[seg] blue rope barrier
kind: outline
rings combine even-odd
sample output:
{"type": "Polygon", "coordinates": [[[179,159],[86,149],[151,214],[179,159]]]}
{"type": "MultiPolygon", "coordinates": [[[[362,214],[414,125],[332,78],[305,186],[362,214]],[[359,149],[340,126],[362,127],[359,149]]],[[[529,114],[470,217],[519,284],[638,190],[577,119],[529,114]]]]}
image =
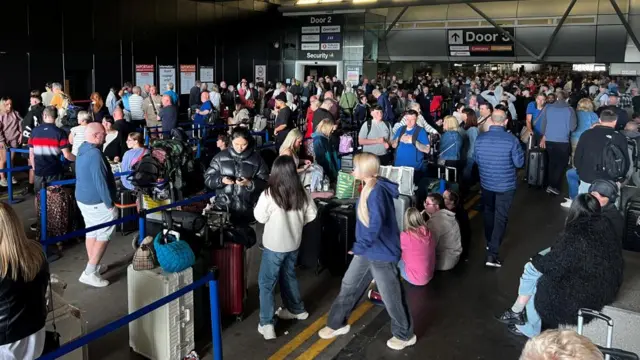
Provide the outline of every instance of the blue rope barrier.
{"type": "Polygon", "coordinates": [[[63,235],[45,239],[42,243],[45,246],[51,245],[60,242],[73,238],[79,237],[85,235],[90,232],[104,228],[121,224],[127,222],[134,221],[138,219],[138,215],[131,215],[124,217],[87,228],[74,231],[63,235]]]}
{"type": "MultiPolygon", "coordinates": [[[[21,167],[10,168],[0,169],[0,173],[18,172],[23,171],[31,170],[31,166],[19,166],[21,167]]],[[[7,160],[7,164],[9,164],[10,160],[7,160]]]]}
{"type": "Polygon", "coordinates": [[[192,198],[186,199],[170,204],[164,205],[151,209],[142,210],[145,214],[149,214],[158,212],[166,210],[180,206],[187,205],[191,203],[207,199],[207,200],[214,196],[215,196],[215,192],[211,192],[197,196],[192,198]]]}
{"type": "Polygon", "coordinates": [[[31,151],[27,149],[13,148],[8,149],[12,152],[21,153],[25,153],[29,154],[30,152],[31,151]]]}
{"type": "Polygon", "coordinates": [[[220,326],[217,285],[217,281],[212,271],[209,274],[177,291],[129,314],[81,337],[73,340],[63,345],[59,348],[52,352],[41,356],[38,360],[51,360],[59,358],[109,333],[114,331],[167,304],[208,283],[210,286],[210,297],[211,315],[213,335],[212,340],[215,360],[222,360],[222,343],[220,326]]]}

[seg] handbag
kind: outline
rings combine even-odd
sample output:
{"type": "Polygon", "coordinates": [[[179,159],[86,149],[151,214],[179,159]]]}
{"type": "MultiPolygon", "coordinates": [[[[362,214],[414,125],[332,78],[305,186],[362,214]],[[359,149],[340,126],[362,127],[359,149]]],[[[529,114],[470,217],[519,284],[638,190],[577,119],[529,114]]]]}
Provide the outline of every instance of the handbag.
{"type": "Polygon", "coordinates": [[[362,181],[358,180],[352,175],[348,173],[340,171],[338,175],[336,187],[336,199],[352,199],[358,197],[360,190],[362,186],[362,181]]]}
{"type": "Polygon", "coordinates": [[[158,266],[158,262],[156,256],[154,252],[153,241],[154,239],[150,236],[146,236],[141,244],[136,250],[133,257],[132,264],[134,270],[138,271],[145,270],[149,270],[153,269],[158,266]]]}
{"type": "Polygon", "coordinates": [[[165,230],[161,233],[157,234],[153,242],[156,252],[158,262],[160,266],[165,272],[176,273],[187,269],[195,264],[195,255],[187,242],[180,240],[178,232],[171,230],[165,230]]]}
{"type": "MultiPolygon", "coordinates": [[[[528,143],[528,142],[530,138],[533,134],[531,130],[526,126],[524,126],[520,134],[520,140],[524,143],[528,143]]],[[[542,110],[534,120],[532,124],[532,128],[534,128],[543,113],[546,109],[546,107],[542,109],[542,110]]]]}
{"type": "MultiPolygon", "coordinates": [[[[42,354],[47,354],[51,352],[60,348],[60,335],[57,331],[55,320],[55,311],[56,310],[52,310],[52,321],[53,331],[45,331],[45,340],[42,354]]],[[[51,308],[53,309],[53,297],[51,281],[51,276],[49,276],[48,284],[49,290],[49,298],[51,302],[51,308]]]]}

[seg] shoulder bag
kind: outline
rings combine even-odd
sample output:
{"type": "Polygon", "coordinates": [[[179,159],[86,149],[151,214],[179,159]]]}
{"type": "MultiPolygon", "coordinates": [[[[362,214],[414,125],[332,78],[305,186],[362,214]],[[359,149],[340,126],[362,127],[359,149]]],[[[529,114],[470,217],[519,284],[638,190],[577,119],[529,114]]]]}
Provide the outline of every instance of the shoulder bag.
{"type": "MultiPolygon", "coordinates": [[[[524,143],[528,143],[530,138],[533,134],[531,130],[526,126],[524,126],[521,132],[520,136],[520,140],[524,143]]],[[[543,113],[546,109],[546,105],[536,117],[532,123],[532,128],[535,128],[535,126],[543,113]]]]}

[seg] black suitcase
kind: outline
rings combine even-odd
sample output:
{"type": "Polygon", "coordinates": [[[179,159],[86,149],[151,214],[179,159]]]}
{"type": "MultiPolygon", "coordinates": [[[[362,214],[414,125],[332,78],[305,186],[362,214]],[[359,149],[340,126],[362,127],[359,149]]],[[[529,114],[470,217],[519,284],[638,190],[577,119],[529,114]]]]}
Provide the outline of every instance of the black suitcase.
{"type": "Polygon", "coordinates": [[[345,273],[351,260],[352,256],[348,254],[352,247],[355,241],[356,211],[354,205],[341,205],[337,207],[331,208],[323,218],[322,241],[321,257],[320,260],[323,267],[328,269],[331,274],[341,276],[345,273]]]}
{"type": "Polygon", "coordinates": [[[529,186],[542,187],[544,186],[547,168],[547,161],[546,150],[539,148],[533,148],[528,151],[527,176],[527,182],[529,186]]]}
{"type": "Polygon", "coordinates": [[[324,201],[316,199],[315,203],[317,207],[317,216],[313,221],[305,225],[303,229],[301,242],[298,255],[298,264],[303,267],[313,269],[319,274],[320,268],[320,255],[322,247],[323,221],[327,215],[327,213],[330,208],[328,203],[324,201]]]}
{"type": "Polygon", "coordinates": [[[626,205],[624,212],[625,222],[625,228],[622,246],[624,250],[640,252],[640,201],[629,201],[626,205]]]}
{"type": "Polygon", "coordinates": [[[597,345],[598,349],[605,355],[605,360],[639,360],[638,355],[630,352],[618,349],[612,348],[614,322],[610,317],[601,312],[585,308],[581,308],[578,312],[578,321],[577,332],[579,335],[583,335],[584,318],[586,316],[595,318],[595,319],[603,321],[607,323],[607,329],[606,346],[601,346],[597,345]]]}

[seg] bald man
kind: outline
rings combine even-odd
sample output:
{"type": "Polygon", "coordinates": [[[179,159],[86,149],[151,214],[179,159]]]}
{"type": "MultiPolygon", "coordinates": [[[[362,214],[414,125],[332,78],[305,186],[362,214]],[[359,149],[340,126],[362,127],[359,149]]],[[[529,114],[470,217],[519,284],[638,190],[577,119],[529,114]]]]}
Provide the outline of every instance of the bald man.
{"type": "Polygon", "coordinates": [[[167,95],[163,95],[162,100],[162,107],[159,112],[157,119],[161,122],[162,132],[168,136],[173,129],[177,127],[177,119],[178,115],[177,108],[173,103],[171,97],[167,95]]]}
{"type": "Polygon", "coordinates": [[[198,130],[202,130],[197,132],[203,137],[205,137],[205,130],[206,130],[205,126],[209,115],[213,109],[213,105],[209,98],[209,92],[204,91],[200,96],[200,100],[202,104],[200,106],[196,111],[194,119],[194,124],[198,125],[198,130]]]}
{"type": "MultiPolygon", "coordinates": [[[[83,170],[76,172],[76,186],[75,195],[78,206],[81,212],[87,228],[103,224],[117,219],[117,212],[114,205],[114,199],[116,199],[116,183],[107,159],[103,154],[102,150],[106,135],[106,129],[99,123],[89,123],[85,131],[85,141],[79,149],[75,168],[83,170]]],[[[103,287],[108,286],[109,282],[101,277],[101,273],[106,271],[106,266],[99,265],[115,227],[114,225],[86,233],[86,246],[88,258],[87,266],[79,278],[80,282],[93,287],[103,287]]]]}

